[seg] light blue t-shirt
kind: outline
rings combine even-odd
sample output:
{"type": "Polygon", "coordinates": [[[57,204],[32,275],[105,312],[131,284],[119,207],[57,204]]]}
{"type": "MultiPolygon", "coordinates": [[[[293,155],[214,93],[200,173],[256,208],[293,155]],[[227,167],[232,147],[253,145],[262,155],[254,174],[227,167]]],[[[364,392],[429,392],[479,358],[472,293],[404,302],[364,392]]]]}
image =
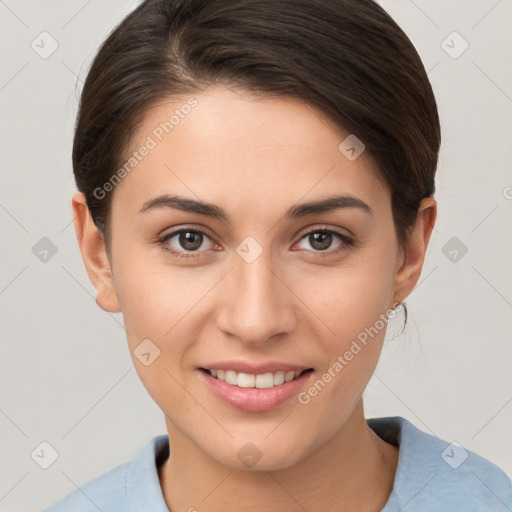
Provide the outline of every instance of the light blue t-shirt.
{"type": "MultiPolygon", "coordinates": [[[[399,447],[399,459],[392,492],[382,512],[512,512],[512,483],[504,471],[480,456],[453,443],[449,443],[422,431],[402,417],[386,417],[366,420],[371,429],[384,440],[399,447]]],[[[168,435],[160,435],[152,438],[143,446],[133,459],[122,464],[76,489],[41,512],[169,512],[162,494],[158,476],[158,468],[169,455],[168,435]]]]}

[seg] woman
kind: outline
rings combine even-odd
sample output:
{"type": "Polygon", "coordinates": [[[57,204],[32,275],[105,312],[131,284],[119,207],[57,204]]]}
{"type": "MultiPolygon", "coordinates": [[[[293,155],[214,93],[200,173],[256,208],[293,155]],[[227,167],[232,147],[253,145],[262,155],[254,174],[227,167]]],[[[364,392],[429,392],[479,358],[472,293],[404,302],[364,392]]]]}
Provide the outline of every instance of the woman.
{"type": "Polygon", "coordinates": [[[78,190],[72,201],[77,237],[87,271],[97,291],[96,302],[105,311],[123,313],[132,360],[146,389],[165,414],[167,433],[149,440],[136,457],[86,484],[45,510],[157,511],[351,510],[364,511],[511,510],[511,483],[502,470],[476,454],[425,433],[400,416],[365,420],[362,395],[378,361],[387,325],[418,281],[436,216],[434,185],[441,135],[436,102],[422,62],[408,38],[383,9],[371,0],[146,0],[114,29],[99,51],[85,81],[75,133],[73,163],[78,190]]]}

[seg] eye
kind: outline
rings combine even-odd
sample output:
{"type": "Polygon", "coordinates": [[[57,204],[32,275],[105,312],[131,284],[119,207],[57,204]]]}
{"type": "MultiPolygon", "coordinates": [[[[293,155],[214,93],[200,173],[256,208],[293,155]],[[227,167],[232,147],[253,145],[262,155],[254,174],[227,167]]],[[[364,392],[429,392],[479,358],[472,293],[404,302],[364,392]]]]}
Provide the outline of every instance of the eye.
{"type": "MultiPolygon", "coordinates": [[[[199,228],[180,228],[165,235],[157,241],[162,248],[178,258],[199,258],[203,252],[210,250],[216,245],[208,234],[203,230],[199,228]],[[204,248],[205,241],[210,241],[208,242],[204,248]]],[[[305,248],[308,252],[320,253],[324,252],[330,254],[337,253],[354,245],[354,241],[349,237],[342,233],[334,229],[330,228],[312,230],[303,235],[299,243],[307,241],[312,249],[305,248]],[[328,250],[332,243],[337,240],[338,244],[334,250],[328,250]]]]}
{"type": "Polygon", "coordinates": [[[212,248],[213,242],[207,234],[206,232],[198,228],[181,228],[179,229],[167,234],[157,241],[162,247],[162,248],[170,252],[177,257],[182,258],[198,257],[194,253],[205,251],[212,248]],[[211,242],[210,246],[204,247],[205,238],[211,242]],[[193,253],[188,255],[187,252],[193,253]]]}
{"type": "Polygon", "coordinates": [[[334,229],[316,229],[304,234],[300,242],[307,241],[312,248],[313,252],[321,252],[336,253],[349,247],[354,245],[354,241],[344,234],[334,229]],[[332,242],[338,240],[338,244],[334,250],[327,251],[332,244],[332,242]]]}

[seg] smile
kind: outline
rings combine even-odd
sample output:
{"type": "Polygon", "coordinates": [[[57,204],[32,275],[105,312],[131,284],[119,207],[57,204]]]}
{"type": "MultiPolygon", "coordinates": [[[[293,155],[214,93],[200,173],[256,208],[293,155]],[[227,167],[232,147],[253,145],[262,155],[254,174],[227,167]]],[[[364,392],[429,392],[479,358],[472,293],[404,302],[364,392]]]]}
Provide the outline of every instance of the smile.
{"type": "Polygon", "coordinates": [[[242,372],[237,372],[233,370],[209,369],[203,369],[203,371],[208,372],[211,376],[228,384],[242,388],[250,388],[267,389],[287,383],[297,378],[303,373],[310,370],[283,371],[269,372],[256,375],[242,372]]]}

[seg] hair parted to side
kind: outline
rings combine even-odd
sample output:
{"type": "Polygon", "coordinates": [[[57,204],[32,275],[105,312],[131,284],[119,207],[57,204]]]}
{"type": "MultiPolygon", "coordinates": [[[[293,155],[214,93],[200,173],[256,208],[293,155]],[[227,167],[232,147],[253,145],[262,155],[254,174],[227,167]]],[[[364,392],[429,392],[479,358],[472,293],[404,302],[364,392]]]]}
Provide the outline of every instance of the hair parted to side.
{"type": "Polygon", "coordinates": [[[298,98],[318,109],[337,125],[362,140],[381,177],[390,187],[394,222],[399,246],[403,247],[422,199],[434,194],[436,170],[441,139],[440,126],[435,98],[422,61],[408,37],[386,12],[374,0],[146,0],[120,22],[107,37],[94,58],[83,87],[75,129],[72,159],[77,188],[84,193],[94,222],[102,234],[109,253],[112,191],[100,199],[93,192],[111,179],[123,162],[130,141],[149,109],[161,100],[178,95],[198,93],[215,83],[265,96],[298,98]]]}

